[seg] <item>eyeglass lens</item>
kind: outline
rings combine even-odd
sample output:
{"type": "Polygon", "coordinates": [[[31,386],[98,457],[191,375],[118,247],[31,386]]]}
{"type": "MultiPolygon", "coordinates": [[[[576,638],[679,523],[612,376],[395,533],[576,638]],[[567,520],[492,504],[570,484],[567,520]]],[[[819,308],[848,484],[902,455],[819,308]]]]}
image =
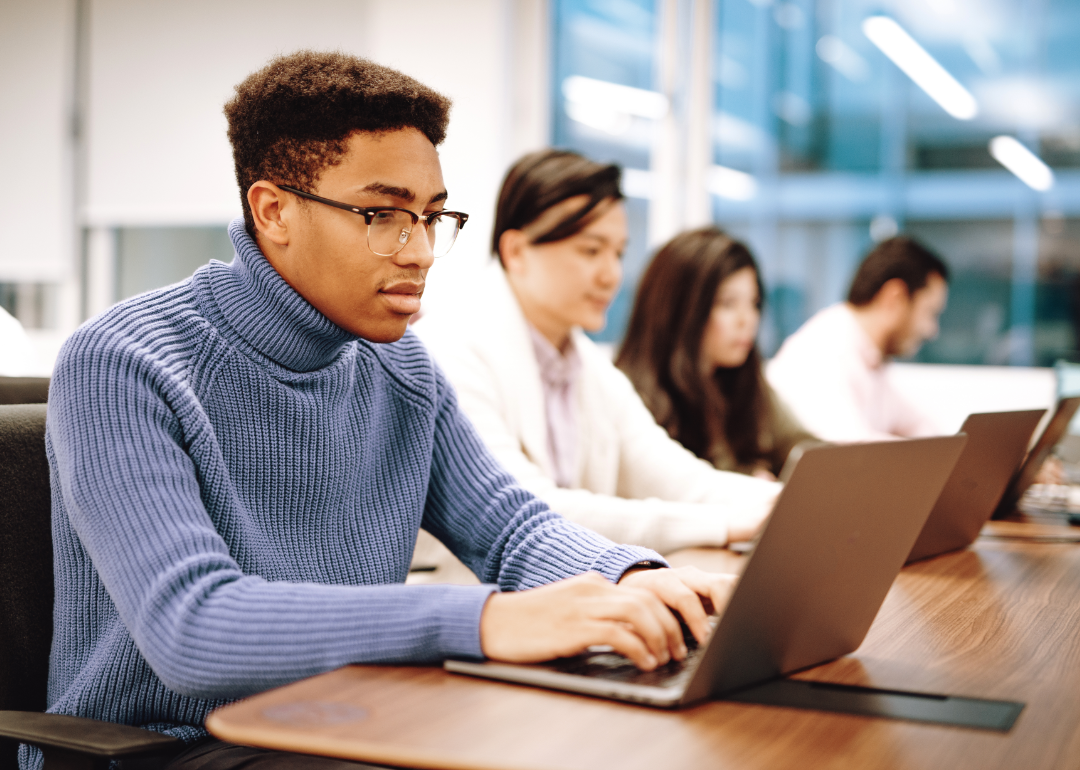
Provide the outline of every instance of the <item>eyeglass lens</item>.
{"type": "MultiPolygon", "coordinates": [[[[424,227],[419,223],[414,225],[410,216],[402,211],[389,210],[379,212],[372,218],[368,233],[369,247],[374,253],[385,256],[396,254],[404,248],[414,227],[424,227]]],[[[426,231],[430,246],[435,257],[440,257],[446,254],[454,244],[459,230],[459,219],[454,216],[435,216],[427,222],[426,231]]]]}

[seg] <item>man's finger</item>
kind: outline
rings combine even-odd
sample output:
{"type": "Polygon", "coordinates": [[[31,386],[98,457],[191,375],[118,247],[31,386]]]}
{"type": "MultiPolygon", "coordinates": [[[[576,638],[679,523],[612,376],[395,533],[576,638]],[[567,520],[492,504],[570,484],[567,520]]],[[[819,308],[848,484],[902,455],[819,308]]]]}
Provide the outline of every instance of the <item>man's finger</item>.
{"type": "Polygon", "coordinates": [[[605,623],[603,629],[597,632],[597,638],[602,639],[601,643],[609,645],[618,653],[630,659],[639,670],[648,671],[655,670],[662,662],[655,656],[640,636],[625,625],[618,622],[605,623]]]}
{"type": "Polygon", "coordinates": [[[628,624],[633,632],[640,636],[661,665],[669,661],[672,655],[672,634],[678,634],[678,626],[670,612],[663,603],[651,592],[625,588],[620,588],[610,610],[610,619],[628,624]]]}
{"type": "Polygon", "coordinates": [[[684,583],[675,580],[675,584],[669,590],[670,598],[664,598],[670,606],[678,612],[699,644],[703,644],[707,639],[710,629],[708,621],[708,615],[699,595],[684,583]]]}
{"type": "Polygon", "coordinates": [[[733,575],[713,574],[694,569],[684,577],[684,581],[690,589],[694,591],[702,597],[703,603],[707,601],[708,605],[704,610],[709,614],[719,614],[726,605],[737,581],[737,577],[733,575]]]}
{"type": "Polygon", "coordinates": [[[653,593],[679,613],[699,643],[706,640],[711,630],[707,616],[726,605],[736,576],[707,573],[693,567],[684,567],[676,569],[634,573],[625,583],[635,588],[653,593]]]}
{"type": "MultiPolygon", "coordinates": [[[[696,638],[701,642],[701,633],[708,634],[707,616],[700,598],[675,572],[670,573],[666,575],[657,572],[648,587],[637,590],[650,590],[665,604],[673,610],[677,611],[696,638]]],[[[675,657],[681,660],[687,653],[681,627],[677,627],[678,633],[676,640],[675,657]]]]}
{"type": "Polygon", "coordinates": [[[686,656],[686,648],[682,630],[677,619],[669,608],[668,604],[660,597],[653,592],[633,589],[647,597],[647,605],[656,616],[660,622],[665,634],[665,655],[681,660],[686,656]]]}

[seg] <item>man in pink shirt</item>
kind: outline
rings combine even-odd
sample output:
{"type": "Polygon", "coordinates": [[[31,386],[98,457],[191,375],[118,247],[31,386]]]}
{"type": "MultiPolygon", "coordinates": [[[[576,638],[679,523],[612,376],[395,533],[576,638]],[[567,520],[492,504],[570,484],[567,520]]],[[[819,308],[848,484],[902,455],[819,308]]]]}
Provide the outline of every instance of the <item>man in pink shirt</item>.
{"type": "Polygon", "coordinates": [[[895,392],[887,377],[887,363],[893,356],[914,356],[923,342],[938,335],[938,318],[946,306],[948,269],[942,260],[913,239],[901,236],[880,242],[860,265],[845,301],[821,310],[785,341],[767,368],[767,379],[807,429],[828,441],[862,441],[940,433],[929,419],[895,392]]]}

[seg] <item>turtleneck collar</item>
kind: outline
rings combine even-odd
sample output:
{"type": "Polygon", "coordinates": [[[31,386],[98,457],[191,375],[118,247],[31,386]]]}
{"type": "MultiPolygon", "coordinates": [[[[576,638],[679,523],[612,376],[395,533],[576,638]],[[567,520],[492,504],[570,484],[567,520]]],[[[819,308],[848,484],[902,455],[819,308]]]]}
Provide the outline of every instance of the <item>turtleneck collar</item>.
{"type": "Polygon", "coordinates": [[[214,299],[226,321],[236,334],[257,351],[281,366],[296,372],[308,372],[325,367],[338,356],[346,344],[359,339],[329,320],[291,287],[270,264],[255,242],[247,233],[241,217],[230,223],[229,233],[237,256],[228,265],[213,263],[210,284],[214,299]]]}

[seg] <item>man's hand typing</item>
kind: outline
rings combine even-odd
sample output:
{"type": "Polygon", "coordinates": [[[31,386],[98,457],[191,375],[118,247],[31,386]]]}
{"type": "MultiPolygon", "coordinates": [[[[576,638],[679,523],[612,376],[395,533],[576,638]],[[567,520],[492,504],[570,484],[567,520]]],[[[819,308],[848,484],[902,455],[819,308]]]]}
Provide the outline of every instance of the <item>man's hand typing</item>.
{"type": "Polygon", "coordinates": [[[735,576],[706,573],[691,566],[677,569],[628,570],[616,586],[597,573],[588,573],[527,591],[493,594],[486,603],[481,619],[481,647],[489,659],[520,663],[537,662],[578,654],[595,645],[609,645],[643,670],[652,670],[672,659],[681,660],[688,654],[679,624],[672,610],[678,611],[698,641],[703,642],[709,634],[707,615],[725,606],[735,576]]]}

